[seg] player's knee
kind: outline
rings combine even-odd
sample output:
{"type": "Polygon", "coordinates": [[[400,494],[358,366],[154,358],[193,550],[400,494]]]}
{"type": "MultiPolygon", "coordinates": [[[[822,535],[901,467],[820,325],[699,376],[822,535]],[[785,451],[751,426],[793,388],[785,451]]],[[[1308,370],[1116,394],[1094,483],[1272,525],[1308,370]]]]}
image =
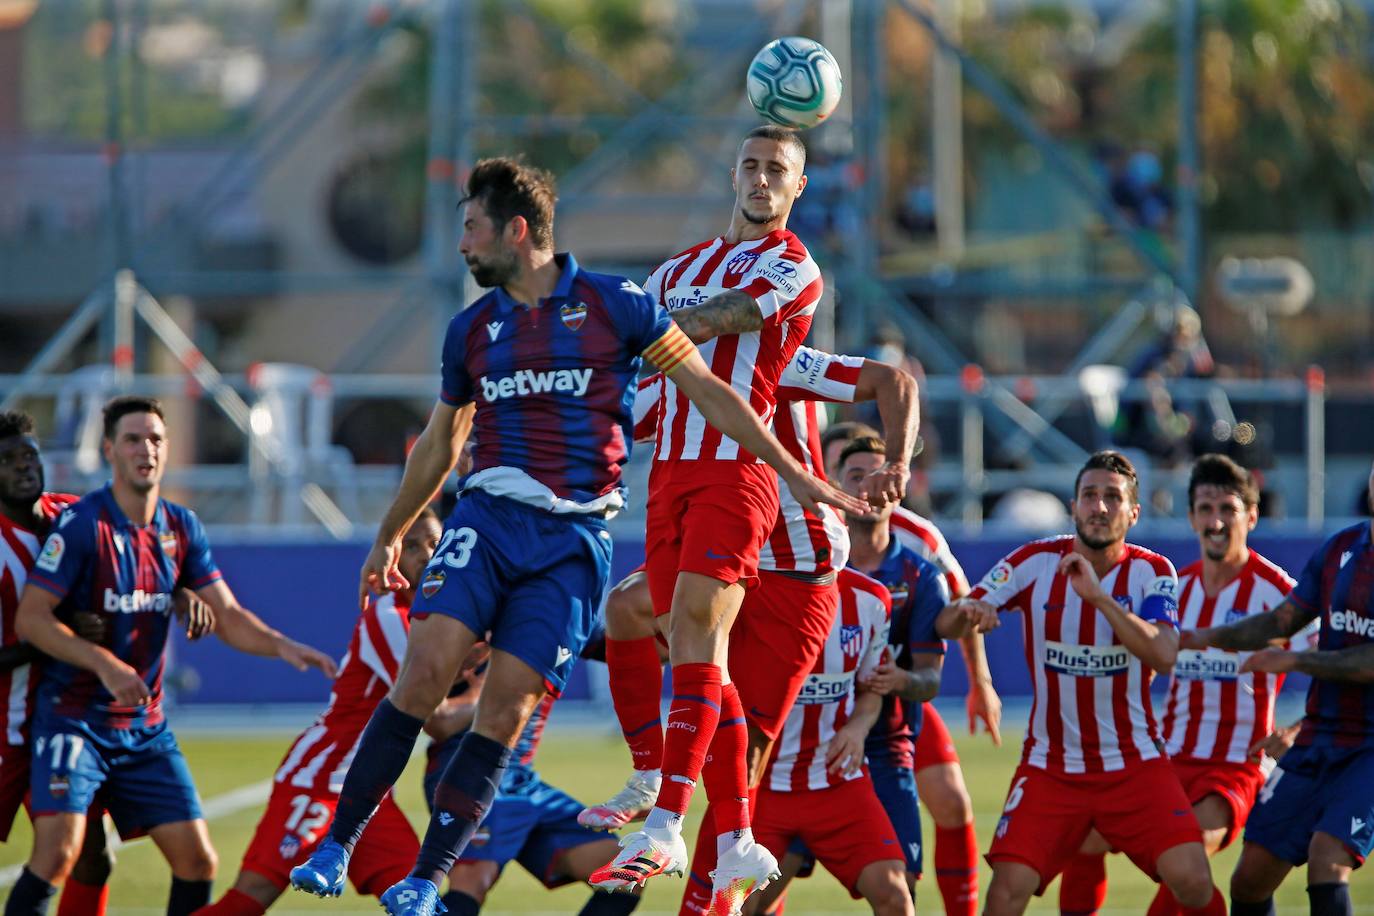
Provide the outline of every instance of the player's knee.
{"type": "Polygon", "coordinates": [[[1200,867],[1194,866],[1169,876],[1165,883],[1181,907],[1188,909],[1201,909],[1209,903],[1213,894],[1213,884],[1210,872],[1204,859],[1200,867]]]}
{"type": "Polygon", "coordinates": [[[1035,883],[1038,877],[1033,870],[1025,868],[1028,877],[1020,874],[1021,868],[1015,876],[995,868],[992,881],[987,890],[984,916],[1017,916],[1024,912],[1036,888],[1035,883]]]}
{"type": "Polygon", "coordinates": [[[218,856],[212,847],[204,843],[198,843],[187,847],[180,852],[173,870],[174,876],[184,881],[203,881],[212,880],[216,875],[218,863],[218,856]]]}
{"type": "Polygon", "coordinates": [[[1345,846],[1339,839],[1323,832],[1315,832],[1309,842],[1308,857],[1308,874],[1309,884],[1331,883],[1344,880],[1356,863],[1345,846]]]}
{"type": "Polygon", "coordinates": [[[389,695],[392,704],[405,713],[423,718],[429,716],[443,699],[452,684],[456,671],[456,666],[451,659],[446,658],[438,651],[412,651],[400,673],[389,695]]]}
{"type": "Polygon", "coordinates": [[[636,582],[632,579],[618,586],[608,594],[605,609],[607,635],[615,639],[624,639],[653,635],[654,619],[652,601],[649,595],[647,585],[642,581],[636,582]]]}
{"type": "Polygon", "coordinates": [[[890,868],[884,868],[867,883],[864,892],[875,916],[911,916],[914,912],[914,903],[906,883],[903,867],[896,865],[890,868]]]}

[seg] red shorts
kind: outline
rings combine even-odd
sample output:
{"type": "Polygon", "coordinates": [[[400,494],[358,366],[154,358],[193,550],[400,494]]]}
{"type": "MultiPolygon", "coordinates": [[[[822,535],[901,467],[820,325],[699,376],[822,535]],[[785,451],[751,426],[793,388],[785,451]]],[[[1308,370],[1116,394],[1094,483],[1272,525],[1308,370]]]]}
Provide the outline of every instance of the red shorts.
{"type": "Polygon", "coordinates": [[[1160,758],[1108,773],[1080,774],[1057,774],[1021,763],[1016,772],[987,858],[989,862],[1016,861],[1035,869],[1042,880],[1036,894],[1041,894],[1078,850],[1090,830],[1096,828],[1113,848],[1124,853],[1148,876],[1158,881],[1155,864],[1159,855],[1179,844],[1202,841],[1201,832],[1189,802],[1167,758],[1160,758]]]}
{"type": "MultiPolygon", "coordinates": [[[[243,860],[242,869],[257,873],[282,889],[288,885],[290,869],[305,861],[324,837],[338,802],[337,795],[318,795],[287,784],[276,784],[243,860]]],[[[391,796],[387,795],[366,828],[350,859],[349,877],[356,890],[364,896],[376,896],[407,876],[412,869],[419,851],[419,843],[414,830],[391,796]]]]}
{"type": "Polygon", "coordinates": [[[1173,758],[1171,763],[1189,801],[1195,805],[1210,794],[1218,795],[1230,809],[1230,825],[1220,847],[1225,849],[1241,831],[1265,781],[1264,773],[1256,764],[1200,760],[1188,758],[1173,758]]]}
{"type": "Polygon", "coordinates": [[[25,745],[5,745],[0,745],[0,842],[7,842],[15,818],[20,807],[25,805],[28,797],[30,776],[30,749],[25,745]]]}
{"type": "Polygon", "coordinates": [[[797,792],[778,792],[762,786],[758,793],[758,803],[752,818],[752,830],[756,840],[781,860],[793,839],[801,839],[813,855],[858,899],[857,883],[864,868],[875,862],[892,861],[899,871],[905,871],[905,862],[898,838],[866,772],[863,776],[826,789],[797,792]]]}
{"type": "Polygon", "coordinates": [[[748,719],[771,738],[777,738],[803,684],[824,647],[838,610],[839,594],[836,583],[816,584],[769,571],[760,571],[759,586],[747,593],[730,634],[728,664],[730,676],[737,688],[748,719]]]}
{"type": "Polygon", "coordinates": [[[922,705],[922,725],[914,745],[914,762],[913,769],[917,772],[930,766],[945,764],[959,765],[959,758],[951,736],[941,716],[929,701],[922,705]]]}
{"type": "Polygon", "coordinates": [[[683,462],[655,462],[650,476],[646,524],[646,566],[656,616],[669,613],[679,572],[691,572],[711,577],[727,584],[741,583],[748,590],[756,584],[760,551],[777,519],[779,510],[776,473],[767,465],[724,461],[687,461],[683,462]]]}

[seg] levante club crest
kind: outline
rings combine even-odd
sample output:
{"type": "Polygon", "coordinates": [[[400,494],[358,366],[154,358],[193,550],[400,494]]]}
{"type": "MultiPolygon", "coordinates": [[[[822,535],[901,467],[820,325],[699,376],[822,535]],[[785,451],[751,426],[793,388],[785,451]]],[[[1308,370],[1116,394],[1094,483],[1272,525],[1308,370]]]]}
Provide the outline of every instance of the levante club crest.
{"type": "Polygon", "coordinates": [[[563,304],[560,309],[560,317],[565,326],[572,331],[577,331],[585,321],[588,309],[586,304],[581,302],[563,304]]]}

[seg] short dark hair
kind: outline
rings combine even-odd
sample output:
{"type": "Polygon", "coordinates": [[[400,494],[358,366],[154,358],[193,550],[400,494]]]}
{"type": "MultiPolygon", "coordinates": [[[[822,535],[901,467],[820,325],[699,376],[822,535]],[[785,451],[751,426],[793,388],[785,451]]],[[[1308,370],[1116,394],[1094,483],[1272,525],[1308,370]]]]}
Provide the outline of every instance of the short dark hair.
{"type": "Polygon", "coordinates": [[[843,421],[829,425],[822,434],[820,440],[822,455],[826,452],[833,443],[840,440],[851,441],[860,437],[879,437],[879,432],[874,427],[860,421],[843,421]]]}
{"type": "Polygon", "coordinates": [[[875,454],[886,458],[886,449],[884,441],[876,436],[861,436],[854,439],[844,448],[839,457],[838,465],[842,467],[851,456],[858,454],[875,454]]]}
{"type": "Polygon", "coordinates": [[[741,142],[741,150],[745,142],[751,139],[765,139],[780,143],[798,157],[800,164],[804,169],[807,157],[807,150],[799,131],[778,125],[766,124],[754,128],[747,133],[741,142]]]}
{"type": "Polygon", "coordinates": [[[554,177],[548,172],[529,165],[517,158],[497,157],[479,160],[470,172],[466,186],[466,193],[460,204],[475,200],[479,201],[498,229],[503,229],[512,218],[519,216],[525,219],[536,249],[552,248],[554,214],[557,200],[554,177]]]}
{"type": "Polygon", "coordinates": [[[431,505],[425,505],[418,514],[414,522],[412,522],[412,527],[419,522],[432,520],[442,528],[442,521],[436,509],[431,505]]]}
{"type": "Polygon", "coordinates": [[[103,406],[103,437],[108,440],[113,440],[118,423],[125,416],[137,413],[152,413],[165,421],[165,416],[160,401],[154,398],[134,395],[115,396],[103,406]]]}
{"type": "Polygon", "coordinates": [[[0,439],[5,439],[17,436],[33,434],[35,426],[32,416],[22,410],[0,411],[0,439]]]}
{"type": "Polygon", "coordinates": [[[1203,485],[1214,485],[1229,493],[1239,496],[1247,509],[1259,505],[1259,488],[1251,472],[1227,456],[1210,452],[1199,457],[1192,466],[1188,486],[1188,509],[1192,509],[1196,489],[1203,485]]]}
{"type": "Polygon", "coordinates": [[[1076,476],[1073,493],[1074,498],[1077,498],[1082,476],[1088,471],[1099,469],[1114,472],[1128,478],[1129,482],[1127,493],[1133,503],[1139,504],[1139,484],[1136,469],[1129,459],[1119,451],[1111,450],[1104,450],[1095,453],[1089,457],[1076,476]]]}

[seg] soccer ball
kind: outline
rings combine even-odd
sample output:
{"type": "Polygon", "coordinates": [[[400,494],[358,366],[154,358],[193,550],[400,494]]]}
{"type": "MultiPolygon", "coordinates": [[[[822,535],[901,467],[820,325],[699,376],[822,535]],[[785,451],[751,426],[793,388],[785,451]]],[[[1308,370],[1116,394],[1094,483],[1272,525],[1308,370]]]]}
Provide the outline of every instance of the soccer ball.
{"type": "Polygon", "coordinates": [[[747,95],[754,108],[766,119],[787,127],[802,129],[816,126],[834,111],[842,95],[842,75],[834,56],[820,43],[804,37],[784,37],[768,43],[754,57],[747,71],[747,95]]]}

